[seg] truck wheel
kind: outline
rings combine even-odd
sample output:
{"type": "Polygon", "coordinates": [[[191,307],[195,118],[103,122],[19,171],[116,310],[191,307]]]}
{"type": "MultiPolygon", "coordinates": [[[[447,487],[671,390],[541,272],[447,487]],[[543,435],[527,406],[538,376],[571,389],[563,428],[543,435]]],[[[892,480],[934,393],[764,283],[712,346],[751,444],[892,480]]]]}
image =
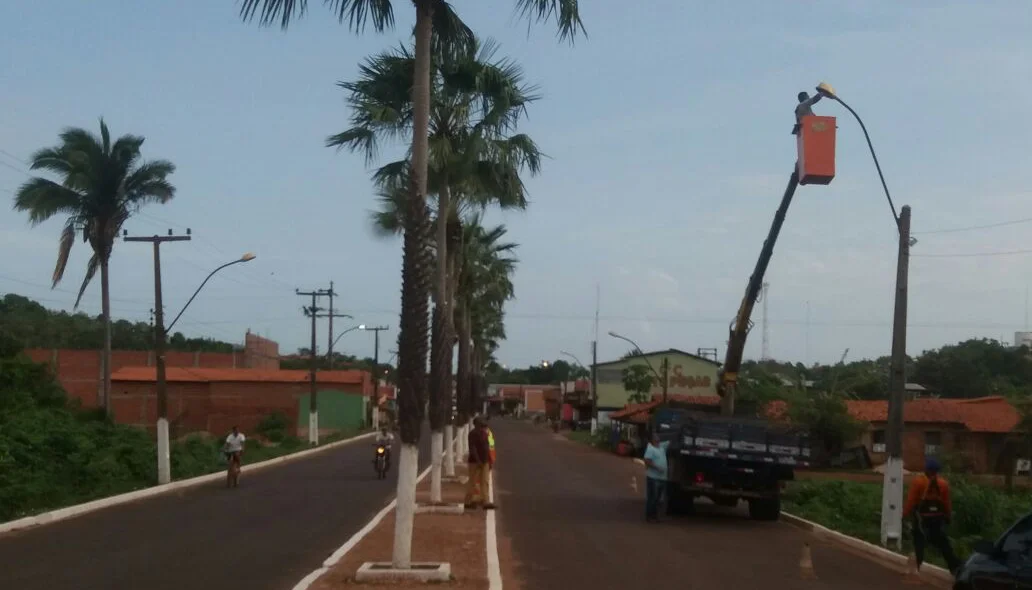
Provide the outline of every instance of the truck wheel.
{"type": "Polygon", "coordinates": [[[776,496],[771,498],[749,500],[749,512],[750,516],[753,520],[770,521],[777,521],[780,516],[780,497],[776,496]]]}

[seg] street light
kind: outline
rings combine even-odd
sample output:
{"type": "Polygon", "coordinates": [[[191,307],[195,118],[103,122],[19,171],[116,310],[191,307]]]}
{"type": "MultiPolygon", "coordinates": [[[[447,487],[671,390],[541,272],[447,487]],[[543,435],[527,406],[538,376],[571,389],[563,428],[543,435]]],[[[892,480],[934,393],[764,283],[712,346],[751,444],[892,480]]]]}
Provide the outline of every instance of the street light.
{"type": "Polygon", "coordinates": [[[884,470],[880,540],[884,547],[892,540],[900,547],[902,542],[902,522],[903,478],[902,441],[904,426],[903,415],[904,411],[907,302],[910,247],[917,243],[910,235],[911,215],[910,207],[904,204],[898,216],[868,132],[862,120],[855,110],[842,100],[830,85],[822,83],[817,86],[817,92],[822,96],[838,102],[855,118],[862,130],[877,170],[886,197],[893,215],[899,235],[891,356],[886,449],[888,456],[884,470]]]}
{"type": "MultiPolygon", "coordinates": [[[[656,371],[649,361],[647,357],[638,345],[631,339],[609,330],[608,334],[612,337],[623,340],[631,344],[655,375],[662,385],[663,389],[663,404],[666,405],[668,396],[667,380],[656,371]]],[[[664,365],[664,374],[666,373],[667,359],[664,357],[663,361],[664,365]]]]}
{"type": "Polygon", "coordinates": [[[237,264],[251,261],[257,257],[252,253],[245,253],[242,257],[222,265],[213,270],[203,281],[167,328],[163,325],[162,298],[161,294],[160,267],[156,264],[155,340],[156,387],[158,416],[157,440],[158,452],[158,472],[159,484],[165,484],[171,482],[169,435],[167,417],[167,389],[165,351],[165,343],[167,335],[175,324],[213,275],[225,268],[237,264]]]}
{"type": "Polygon", "coordinates": [[[332,343],[330,348],[327,353],[328,358],[329,356],[329,350],[332,350],[332,346],[336,345],[336,344],[343,336],[352,331],[357,330],[365,330],[365,324],[360,324],[347,329],[342,332],[336,337],[332,343]]]}
{"type": "MultiPolygon", "coordinates": [[[[591,433],[594,435],[597,429],[597,396],[595,390],[595,385],[592,380],[590,387],[590,394],[592,406],[591,417],[591,433]]],[[[584,367],[583,363],[576,356],[569,352],[560,350],[560,354],[568,357],[574,360],[579,367],[584,367]]]]}

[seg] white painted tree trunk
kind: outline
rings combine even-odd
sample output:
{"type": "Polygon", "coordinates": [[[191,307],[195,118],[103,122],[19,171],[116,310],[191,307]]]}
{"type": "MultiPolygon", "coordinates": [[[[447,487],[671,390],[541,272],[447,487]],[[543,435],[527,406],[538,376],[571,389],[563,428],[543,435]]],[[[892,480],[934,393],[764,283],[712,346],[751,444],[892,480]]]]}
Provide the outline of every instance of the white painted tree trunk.
{"type": "Polygon", "coordinates": [[[379,423],[380,415],[380,411],[378,406],[374,404],[372,411],[372,427],[374,431],[378,431],[380,427],[379,423]]]}
{"type": "Polygon", "coordinates": [[[443,447],[444,440],[443,431],[433,431],[431,435],[431,503],[436,504],[442,501],[441,487],[442,479],[443,447]]]}
{"type": "Polygon", "coordinates": [[[171,479],[170,456],[169,425],[167,418],[159,418],[157,422],[157,449],[158,471],[158,484],[164,484],[170,483],[171,479]]]}
{"type": "Polygon", "coordinates": [[[468,440],[468,436],[472,426],[468,423],[462,428],[462,432],[460,439],[461,450],[460,455],[462,461],[466,461],[469,453],[468,440]]]}
{"type": "Polygon", "coordinates": [[[313,445],[318,445],[319,436],[318,417],[318,411],[310,412],[309,421],[309,443],[313,445]]]}
{"type": "Polygon", "coordinates": [[[455,454],[456,448],[455,444],[456,440],[454,435],[455,430],[452,424],[446,424],[444,431],[445,448],[444,453],[444,464],[445,476],[450,477],[455,477],[455,454]]]}
{"type": "Polygon", "coordinates": [[[881,525],[881,543],[885,548],[892,544],[896,545],[897,549],[901,547],[902,537],[903,474],[903,462],[901,458],[889,456],[884,466],[881,525]]]}
{"type": "Polygon", "coordinates": [[[416,481],[418,477],[418,459],[419,451],[417,445],[401,444],[398,469],[396,513],[392,565],[395,569],[409,569],[411,565],[411,553],[416,502],[416,481]]]}

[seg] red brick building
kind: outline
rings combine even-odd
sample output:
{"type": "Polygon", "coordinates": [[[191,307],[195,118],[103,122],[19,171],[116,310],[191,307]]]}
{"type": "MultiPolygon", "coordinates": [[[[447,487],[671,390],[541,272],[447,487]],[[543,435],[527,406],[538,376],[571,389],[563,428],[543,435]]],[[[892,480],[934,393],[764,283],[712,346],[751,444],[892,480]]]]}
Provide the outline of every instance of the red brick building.
{"type": "MultiPolygon", "coordinates": [[[[101,350],[45,349],[30,349],[25,352],[36,362],[48,364],[70,397],[81,401],[83,407],[90,408],[98,407],[102,392],[101,350]]],[[[279,370],[279,344],[247,331],[244,349],[230,353],[166,351],[166,367],[176,367],[279,370]]],[[[112,354],[112,373],[127,367],[153,367],[155,362],[153,351],[137,351],[115,350],[112,354]]]]}
{"type": "MultiPolygon", "coordinates": [[[[225,369],[197,368],[169,368],[166,373],[169,420],[174,438],[193,432],[209,432],[219,434],[229,431],[234,424],[249,434],[266,417],[277,412],[287,416],[291,434],[299,436],[307,433],[310,387],[309,372],[300,370],[225,369]]],[[[364,421],[366,398],[373,392],[369,373],[361,371],[322,371],[317,374],[320,432],[331,432],[364,421]]],[[[112,409],[115,421],[153,429],[157,419],[155,369],[148,367],[125,367],[112,374],[112,409]]]]}

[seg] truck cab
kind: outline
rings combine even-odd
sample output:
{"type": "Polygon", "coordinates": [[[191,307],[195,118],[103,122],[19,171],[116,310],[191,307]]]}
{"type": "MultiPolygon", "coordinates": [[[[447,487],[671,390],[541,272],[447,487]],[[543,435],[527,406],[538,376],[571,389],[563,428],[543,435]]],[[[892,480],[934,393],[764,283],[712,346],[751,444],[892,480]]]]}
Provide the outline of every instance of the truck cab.
{"type": "Polygon", "coordinates": [[[794,479],[794,468],[808,466],[810,461],[810,447],[808,435],[766,420],[746,417],[730,417],[675,408],[660,408],[653,417],[653,428],[663,442],[668,442],[668,459],[670,486],[670,508],[673,513],[691,513],[696,497],[707,497],[717,505],[735,507],[741,499],[747,501],[751,518],[759,520],[777,520],[780,515],[780,495],[784,482],[794,479]]]}

